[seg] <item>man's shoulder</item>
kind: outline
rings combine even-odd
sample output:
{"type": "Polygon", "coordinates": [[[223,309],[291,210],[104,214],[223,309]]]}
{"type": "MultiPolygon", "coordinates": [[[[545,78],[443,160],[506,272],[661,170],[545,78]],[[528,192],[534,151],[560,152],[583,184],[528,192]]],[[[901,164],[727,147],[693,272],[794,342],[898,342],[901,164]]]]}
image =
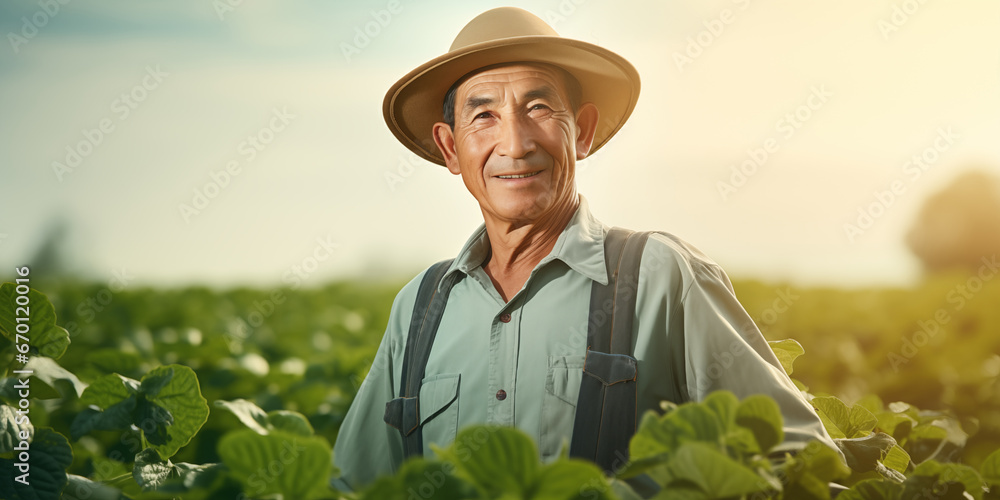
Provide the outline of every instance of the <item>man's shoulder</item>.
{"type": "Polygon", "coordinates": [[[695,245],[672,233],[664,231],[650,231],[642,254],[640,280],[653,278],[659,280],[665,279],[684,289],[694,281],[701,279],[726,279],[725,274],[717,263],[695,245]]]}
{"type": "Polygon", "coordinates": [[[443,261],[439,261],[429,265],[422,270],[400,289],[395,298],[393,308],[394,315],[397,309],[401,312],[408,311],[412,311],[420,285],[424,278],[431,269],[431,268],[443,261]]]}

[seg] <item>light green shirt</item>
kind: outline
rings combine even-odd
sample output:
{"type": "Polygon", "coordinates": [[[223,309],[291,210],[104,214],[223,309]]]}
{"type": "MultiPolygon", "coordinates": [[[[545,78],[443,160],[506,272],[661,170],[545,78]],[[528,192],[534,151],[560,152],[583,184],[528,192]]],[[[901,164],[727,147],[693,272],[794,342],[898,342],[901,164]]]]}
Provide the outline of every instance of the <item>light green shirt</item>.
{"type": "MultiPolygon", "coordinates": [[[[579,208],[558,238],[550,254],[538,263],[521,289],[506,304],[481,266],[490,253],[489,237],[483,225],[469,239],[447,272],[466,274],[453,286],[428,361],[419,397],[425,456],[433,456],[428,444],[449,445],[460,428],[478,422],[518,427],[536,440],[543,463],[557,458],[563,441],[570,443],[586,348],[587,326],[592,281],[608,283],[603,244],[609,228],[592,216],[586,199],[581,194],[579,208]]],[[[811,439],[820,439],[837,450],[813,409],[790,380],[752,320],[735,297],[731,283],[722,269],[705,255],[677,237],[652,233],[642,254],[634,325],[634,357],[638,360],[637,415],[658,407],[662,399],[682,403],[685,395],[700,402],[712,390],[728,389],[741,399],[756,392],[769,395],[778,402],[784,418],[786,446],[798,448],[811,439]]],[[[383,422],[385,404],[399,394],[401,366],[415,297],[425,270],[402,288],[393,302],[390,319],[372,366],[342,424],[334,449],[334,462],[349,486],[358,489],[382,474],[394,473],[402,463],[403,449],[399,431],[383,422]]]]}

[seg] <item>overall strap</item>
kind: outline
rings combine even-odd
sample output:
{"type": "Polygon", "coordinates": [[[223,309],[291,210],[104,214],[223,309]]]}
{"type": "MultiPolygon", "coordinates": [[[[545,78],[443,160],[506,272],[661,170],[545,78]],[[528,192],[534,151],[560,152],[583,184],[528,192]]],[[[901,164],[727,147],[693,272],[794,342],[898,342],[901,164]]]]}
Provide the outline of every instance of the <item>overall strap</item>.
{"type": "Polygon", "coordinates": [[[607,286],[593,281],[588,322],[588,346],[584,366],[570,450],[570,455],[594,461],[606,472],[614,472],[615,465],[624,466],[628,459],[628,444],[636,429],[637,397],[637,361],[632,355],[632,328],[635,312],[640,260],[649,232],[638,232],[616,227],[610,230],[605,241],[605,257],[609,280],[607,286]]]}
{"type": "Polygon", "coordinates": [[[433,264],[425,274],[419,286],[410,324],[403,361],[400,385],[400,396],[387,403],[383,421],[401,431],[404,448],[404,458],[416,455],[422,455],[423,450],[419,406],[419,393],[430,351],[447,302],[450,291],[460,273],[455,273],[442,283],[442,278],[451,265],[453,258],[433,264]]]}

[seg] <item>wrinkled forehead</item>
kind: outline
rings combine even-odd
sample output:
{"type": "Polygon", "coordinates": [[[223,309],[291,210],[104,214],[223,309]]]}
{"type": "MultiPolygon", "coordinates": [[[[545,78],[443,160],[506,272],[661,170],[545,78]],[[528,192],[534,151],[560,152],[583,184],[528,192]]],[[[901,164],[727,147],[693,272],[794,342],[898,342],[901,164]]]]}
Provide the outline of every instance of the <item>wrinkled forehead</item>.
{"type": "Polygon", "coordinates": [[[548,84],[556,91],[565,97],[567,89],[567,79],[571,77],[565,70],[552,64],[535,62],[513,62],[489,66],[479,69],[466,75],[458,81],[457,94],[462,95],[471,90],[512,83],[519,83],[548,84]]]}

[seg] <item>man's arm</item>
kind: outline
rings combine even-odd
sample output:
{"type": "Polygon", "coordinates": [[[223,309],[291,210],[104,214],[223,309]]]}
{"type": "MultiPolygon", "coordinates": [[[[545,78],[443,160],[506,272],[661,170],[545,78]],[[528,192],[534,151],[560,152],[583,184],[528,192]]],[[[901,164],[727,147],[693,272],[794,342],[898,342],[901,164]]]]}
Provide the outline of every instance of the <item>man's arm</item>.
{"type": "Polygon", "coordinates": [[[341,477],[332,480],[332,485],[338,489],[350,488],[356,492],[380,476],[394,473],[403,460],[402,440],[398,431],[384,422],[385,404],[395,397],[398,375],[396,371],[401,364],[402,349],[405,345],[404,333],[408,327],[415,298],[416,287],[422,277],[422,272],[398,293],[393,303],[387,327],[368,374],[364,380],[341,425],[334,448],[333,462],[340,469],[341,477]]]}
{"type": "Polygon", "coordinates": [[[729,279],[721,268],[713,263],[696,262],[692,267],[692,278],[681,298],[685,343],[687,388],[692,399],[699,401],[712,391],[723,389],[731,391],[741,399],[753,394],[764,394],[773,398],[780,408],[784,421],[785,442],[776,449],[801,449],[809,440],[819,440],[843,456],[823,426],[816,412],[787,375],[756,325],[737,299],[729,279]]]}

